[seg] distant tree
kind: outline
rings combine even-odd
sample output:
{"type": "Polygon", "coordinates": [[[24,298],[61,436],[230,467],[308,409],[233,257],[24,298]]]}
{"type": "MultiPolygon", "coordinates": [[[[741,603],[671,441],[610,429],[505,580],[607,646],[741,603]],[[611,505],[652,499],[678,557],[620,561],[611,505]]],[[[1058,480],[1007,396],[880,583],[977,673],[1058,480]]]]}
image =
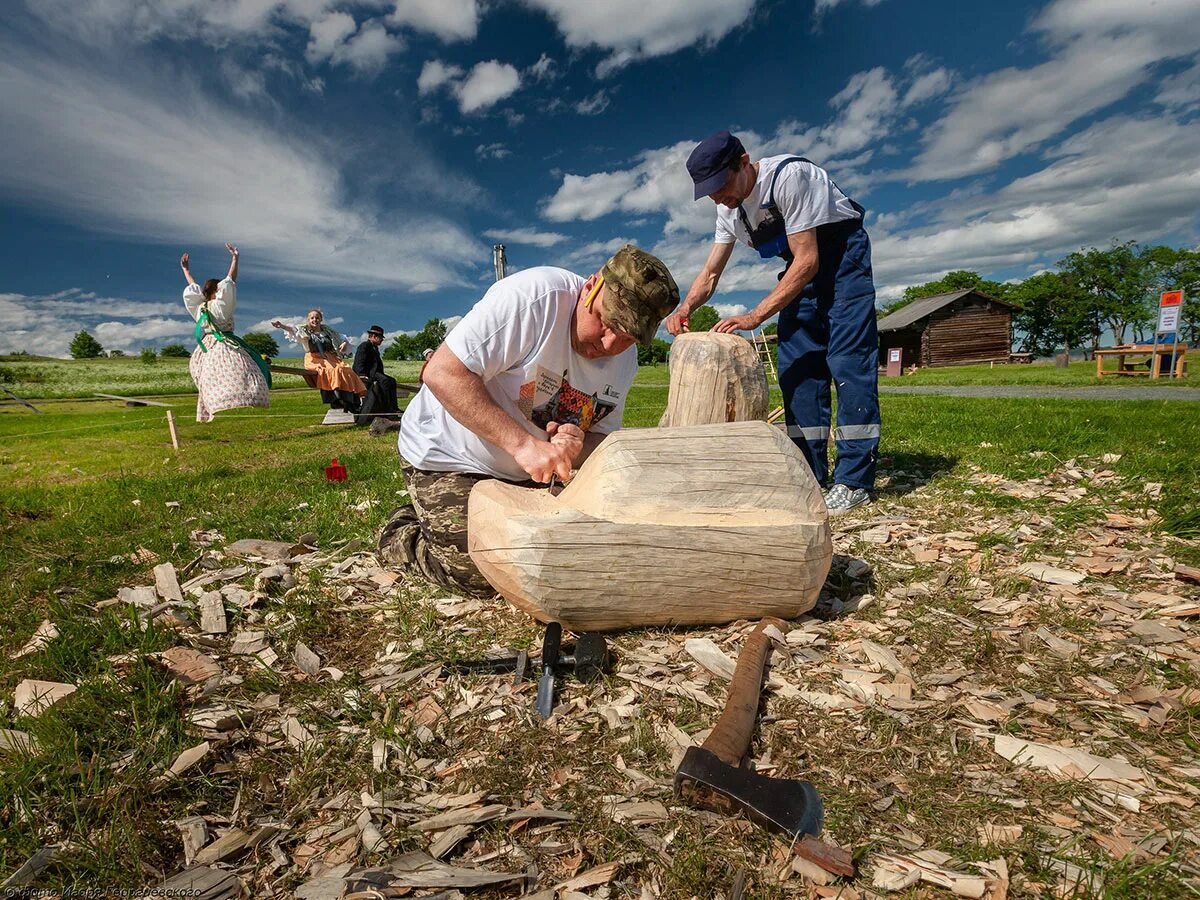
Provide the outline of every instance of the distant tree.
{"type": "Polygon", "coordinates": [[[279,351],[279,347],[276,341],[270,334],[259,332],[249,332],[242,336],[243,341],[257,352],[264,357],[274,357],[278,355],[279,351]]]}
{"type": "Polygon", "coordinates": [[[150,347],[143,347],[140,352],[140,359],[143,364],[153,364],[157,363],[157,355],[154,349],[150,347]]]}
{"type": "Polygon", "coordinates": [[[69,349],[72,357],[76,359],[85,359],[96,358],[104,354],[104,348],[92,335],[85,330],[81,330],[72,339],[69,349]]]}
{"type": "Polygon", "coordinates": [[[186,347],[180,343],[175,343],[164,346],[160,351],[160,356],[164,358],[187,358],[191,355],[186,347]]]}
{"type": "Polygon", "coordinates": [[[119,349],[115,349],[108,351],[106,355],[110,358],[123,358],[127,355],[123,350],[119,349]]]}
{"type": "Polygon", "coordinates": [[[956,270],[948,273],[941,279],[907,287],[901,299],[879,309],[880,316],[892,313],[919,299],[960,290],[974,289],[997,299],[1004,299],[1009,287],[1005,284],[984,278],[974,271],[956,270]]]}
{"type": "Polygon", "coordinates": [[[778,332],[778,322],[772,322],[762,328],[762,333],[765,335],[776,335],[778,332]]]}
{"type": "Polygon", "coordinates": [[[650,346],[637,345],[638,365],[658,365],[667,361],[671,345],[663,340],[655,338],[650,346]]]}
{"type": "Polygon", "coordinates": [[[382,354],[383,359],[390,360],[402,360],[410,358],[412,335],[402,334],[394,336],[392,343],[383,350],[382,354]]]}
{"type": "Polygon", "coordinates": [[[1110,328],[1117,344],[1125,343],[1127,330],[1139,331],[1154,321],[1153,307],[1147,302],[1153,286],[1152,269],[1149,258],[1135,249],[1135,241],[1115,243],[1107,250],[1093,248],[1078,251],[1059,261],[1059,269],[1073,277],[1076,284],[1090,296],[1089,318],[1094,349],[1098,347],[1103,326],[1110,328]]]}
{"type": "Polygon", "coordinates": [[[693,311],[689,319],[689,330],[694,332],[709,331],[714,327],[721,318],[713,306],[707,304],[694,311],[693,311]]]}
{"type": "Polygon", "coordinates": [[[1181,337],[1188,342],[1200,341],[1200,251],[1174,248],[1163,246],[1155,246],[1144,249],[1143,253],[1152,285],[1151,306],[1157,306],[1160,294],[1165,291],[1180,289],[1184,291],[1184,304],[1181,314],[1181,337]]]}
{"type": "Polygon", "coordinates": [[[1077,286],[1071,276],[1056,272],[1044,272],[1011,286],[1007,298],[1019,306],[1013,317],[1014,328],[1019,334],[1019,345],[1022,351],[1047,355],[1060,349],[1069,356],[1072,347],[1082,342],[1089,333],[1090,296],[1077,286]]]}
{"type": "Polygon", "coordinates": [[[427,321],[423,329],[414,336],[414,348],[418,359],[426,349],[437,349],[445,339],[447,332],[444,322],[440,319],[436,318],[427,321]]]}

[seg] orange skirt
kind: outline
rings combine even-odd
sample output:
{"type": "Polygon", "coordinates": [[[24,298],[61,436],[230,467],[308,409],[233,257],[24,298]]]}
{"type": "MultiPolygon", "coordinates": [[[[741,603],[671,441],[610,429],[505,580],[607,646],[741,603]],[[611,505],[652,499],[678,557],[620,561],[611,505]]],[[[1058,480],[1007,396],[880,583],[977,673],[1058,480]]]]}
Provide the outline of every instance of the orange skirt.
{"type": "Polygon", "coordinates": [[[361,396],[367,393],[366,387],[360,378],[348,364],[331,356],[306,353],[304,359],[304,367],[315,374],[318,388],[322,390],[338,390],[351,392],[361,396]]]}

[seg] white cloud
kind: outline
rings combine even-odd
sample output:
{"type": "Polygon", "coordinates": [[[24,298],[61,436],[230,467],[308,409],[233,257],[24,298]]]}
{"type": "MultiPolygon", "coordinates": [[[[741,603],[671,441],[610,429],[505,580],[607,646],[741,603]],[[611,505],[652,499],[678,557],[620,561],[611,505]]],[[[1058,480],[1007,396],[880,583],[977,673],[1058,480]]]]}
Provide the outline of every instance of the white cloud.
{"type": "Polygon", "coordinates": [[[380,19],[365,20],[360,27],[356,26],[354,18],[345,12],[333,12],[312,23],[306,53],[307,60],[314,65],[326,60],[333,64],[344,64],[363,74],[374,74],[381,70],[392,55],[404,49],[404,42],[396,35],[389,33],[380,19]]]}
{"type": "Polygon", "coordinates": [[[539,81],[555,79],[558,75],[556,65],[553,59],[547,54],[543,53],[535,63],[527,70],[529,75],[535,80],[539,81]]]}
{"type": "Polygon", "coordinates": [[[182,303],[148,302],[98,296],[78,289],[70,289],[45,296],[30,296],[14,293],[0,293],[0,353],[24,351],[39,355],[64,357],[69,355],[69,344],[76,331],[87,330],[108,350],[136,351],[142,347],[174,342],[189,344],[194,324],[187,315],[182,303]]]}
{"type": "Polygon", "coordinates": [[[460,67],[446,64],[438,60],[430,60],[425,63],[418,78],[418,91],[420,95],[426,95],[444,86],[458,99],[459,110],[464,113],[476,112],[485,109],[510,96],[518,90],[521,84],[520,74],[514,66],[494,60],[477,63],[470,71],[465,73],[460,67]]]}
{"type": "Polygon", "coordinates": [[[1162,81],[1154,100],[1158,104],[1183,110],[1190,109],[1200,105],[1200,61],[1187,69],[1162,81]]]}
{"type": "Polygon", "coordinates": [[[567,240],[567,236],[557,232],[548,232],[530,228],[512,228],[510,229],[492,229],[484,232],[484,236],[500,242],[545,247],[555,246],[567,240]]]}
{"type": "Polygon", "coordinates": [[[430,60],[425,62],[418,77],[417,84],[419,94],[423,96],[446,84],[453,84],[463,76],[463,70],[455,65],[448,65],[439,60],[430,60]]]}
{"type": "Polygon", "coordinates": [[[403,25],[433,33],[446,41],[474,39],[477,33],[479,12],[476,0],[395,0],[394,9],[388,20],[397,25],[403,25]]]}
{"type": "MultiPolygon", "coordinates": [[[[93,232],[174,245],[168,257],[182,249],[234,239],[243,247],[243,268],[306,283],[408,286],[461,284],[464,257],[487,258],[477,240],[452,223],[422,210],[415,224],[405,220],[403,210],[385,212],[362,201],[346,201],[336,144],[284,127],[278,133],[260,117],[246,116],[155,72],[140,72],[135,64],[123,60],[118,78],[92,65],[86,55],[60,62],[33,48],[0,40],[0,128],[7,136],[0,144],[0,194],[10,203],[38,208],[43,214],[61,215],[93,232]],[[414,226],[423,235],[419,243],[410,239],[414,226]],[[209,139],[215,135],[236,135],[236,140],[209,139]]],[[[436,190],[445,177],[417,147],[406,147],[423,188],[436,190]]]]}
{"type": "Polygon", "coordinates": [[[606,110],[610,104],[610,100],[607,91],[601,89],[591,96],[583,99],[574,104],[573,108],[578,114],[586,116],[597,115],[606,110]]]}
{"type": "Polygon", "coordinates": [[[1159,0],[1155,4],[1136,0],[1056,0],[1032,25],[1051,50],[1050,60],[1028,68],[1007,67],[969,82],[953,100],[949,110],[923,137],[924,147],[907,176],[919,180],[950,179],[985,171],[1056,136],[1079,119],[1102,110],[1151,77],[1155,64],[1168,59],[1195,56],[1200,45],[1200,20],[1194,0],[1159,0]]]}
{"type": "Polygon", "coordinates": [[[378,18],[363,23],[356,34],[335,48],[330,58],[333,64],[347,64],[360,73],[371,74],[378,72],[384,67],[391,56],[403,50],[404,42],[397,36],[388,32],[383,23],[378,18]]]}
{"type": "Polygon", "coordinates": [[[521,81],[519,72],[514,66],[494,60],[477,63],[462,82],[456,86],[455,92],[458,98],[460,111],[464,113],[475,112],[489,107],[511,95],[519,89],[521,81]]]}
{"type": "MultiPolygon", "coordinates": [[[[847,2],[847,0],[816,0],[814,11],[814,16],[819,16],[830,10],[847,2]]],[[[860,0],[863,6],[868,7],[873,7],[880,4],[883,0],[860,0]]],[[[848,1],[853,3],[853,0],[848,1]]]]}
{"type": "Polygon", "coordinates": [[[897,286],[924,281],[954,269],[966,268],[988,273],[1010,267],[1049,263],[1082,246],[1106,246],[1111,239],[1154,240],[1194,225],[1200,204],[1200,133],[1188,124],[1168,119],[1117,117],[1098,123],[1062,142],[1046,155],[1052,161],[1040,170],[1015,180],[991,194],[966,195],[939,206],[932,220],[919,227],[901,220],[884,229],[872,229],[876,275],[897,286]]]}
{"type": "Polygon", "coordinates": [[[557,25],[568,45],[578,48],[595,46],[612,52],[597,70],[602,75],[634,60],[668,54],[697,43],[711,46],[748,19],[755,5],[755,0],[659,0],[651,4],[642,0],[607,0],[601,3],[588,3],[575,0],[524,0],[526,5],[544,11],[557,25]]]}
{"type": "Polygon", "coordinates": [[[147,42],[164,37],[221,46],[231,41],[259,41],[277,36],[283,25],[308,26],[325,16],[333,0],[168,0],[162,3],[143,0],[26,0],[26,7],[50,26],[88,44],[101,45],[130,41],[147,42]]]}
{"type": "Polygon", "coordinates": [[[718,315],[722,318],[726,318],[732,316],[746,314],[750,310],[745,304],[725,303],[711,303],[718,315]]]}
{"type": "Polygon", "coordinates": [[[306,56],[310,63],[315,64],[331,57],[336,49],[351,35],[357,30],[357,25],[352,15],[344,12],[333,12],[310,24],[310,36],[306,51],[306,56]]]}
{"type": "Polygon", "coordinates": [[[900,105],[905,108],[917,105],[942,95],[950,88],[953,81],[953,74],[944,67],[939,67],[916,76],[908,88],[900,105]]]}
{"type": "Polygon", "coordinates": [[[504,144],[500,142],[495,142],[488,144],[481,144],[476,147],[475,152],[476,156],[481,159],[503,159],[511,156],[511,150],[504,144]]]}

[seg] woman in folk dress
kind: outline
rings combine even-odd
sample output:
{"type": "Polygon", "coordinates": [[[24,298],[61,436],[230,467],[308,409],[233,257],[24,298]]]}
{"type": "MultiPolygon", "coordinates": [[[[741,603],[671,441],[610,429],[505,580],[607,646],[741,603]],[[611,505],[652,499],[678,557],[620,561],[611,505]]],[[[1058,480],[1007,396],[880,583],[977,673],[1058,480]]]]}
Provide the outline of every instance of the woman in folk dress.
{"type": "Polygon", "coordinates": [[[305,324],[297,328],[277,320],[272,321],[272,325],[283,330],[305,350],[304,367],[316,375],[317,386],[321,391],[323,401],[335,408],[341,408],[352,413],[358,412],[362,398],[368,391],[358,374],[340,357],[349,348],[349,342],[324,324],[322,311],[317,308],[309,309],[305,324]]]}
{"type": "Polygon", "coordinates": [[[188,312],[198,324],[198,346],[191,354],[189,369],[198,391],[196,418],[199,423],[211,421],[215,413],[232,408],[269,406],[268,382],[259,363],[233,333],[239,252],[233,244],[226,243],[232,259],[228,273],[224,280],[208,279],[201,288],[189,270],[189,253],[182,254],[180,264],[188,283],[183,293],[183,299],[188,312]]]}

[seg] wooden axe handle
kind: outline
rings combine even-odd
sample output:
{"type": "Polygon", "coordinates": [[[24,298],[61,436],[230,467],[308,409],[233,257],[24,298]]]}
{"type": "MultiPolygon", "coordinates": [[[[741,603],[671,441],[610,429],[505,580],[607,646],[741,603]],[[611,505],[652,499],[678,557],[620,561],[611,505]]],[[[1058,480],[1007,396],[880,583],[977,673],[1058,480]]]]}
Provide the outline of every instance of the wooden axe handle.
{"type": "Polygon", "coordinates": [[[703,745],[703,749],[713,754],[731,767],[739,767],[748,749],[757,716],[761,685],[766,661],[771,646],[770,639],[764,632],[766,627],[773,625],[786,631],[787,625],[779,619],[767,618],[762,620],[747,639],[739,655],[733,677],[729,687],[726,705],[718,722],[703,745]]]}

